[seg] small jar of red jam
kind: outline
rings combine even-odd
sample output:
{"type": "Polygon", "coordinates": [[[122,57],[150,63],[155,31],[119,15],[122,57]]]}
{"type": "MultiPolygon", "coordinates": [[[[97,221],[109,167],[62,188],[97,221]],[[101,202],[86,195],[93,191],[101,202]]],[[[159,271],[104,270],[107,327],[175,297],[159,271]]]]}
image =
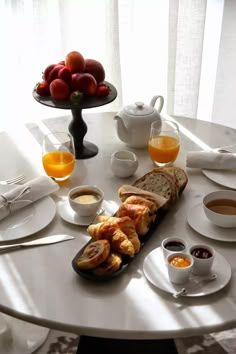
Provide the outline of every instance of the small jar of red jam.
{"type": "Polygon", "coordinates": [[[198,275],[205,275],[209,274],[212,268],[214,259],[215,257],[215,252],[214,248],[208,245],[201,244],[197,244],[190,247],[189,252],[193,258],[194,259],[194,263],[193,272],[198,275]]]}

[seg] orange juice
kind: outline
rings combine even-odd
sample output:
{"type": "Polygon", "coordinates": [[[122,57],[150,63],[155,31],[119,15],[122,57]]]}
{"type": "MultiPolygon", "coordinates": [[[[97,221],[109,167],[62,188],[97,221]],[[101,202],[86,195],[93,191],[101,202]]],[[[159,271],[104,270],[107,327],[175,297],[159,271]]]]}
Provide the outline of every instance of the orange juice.
{"type": "Polygon", "coordinates": [[[67,178],[71,175],[74,168],[75,160],[74,155],[69,152],[65,151],[55,151],[47,153],[42,157],[43,166],[48,176],[53,176],[56,180],[61,181],[65,180],[67,178]]]}
{"type": "Polygon", "coordinates": [[[157,136],[150,139],[149,142],[148,148],[149,154],[152,160],[155,162],[164,164],[173,162],[177,158],[180,146],[179,141],[177,138],[169,136],[157,136]]]}

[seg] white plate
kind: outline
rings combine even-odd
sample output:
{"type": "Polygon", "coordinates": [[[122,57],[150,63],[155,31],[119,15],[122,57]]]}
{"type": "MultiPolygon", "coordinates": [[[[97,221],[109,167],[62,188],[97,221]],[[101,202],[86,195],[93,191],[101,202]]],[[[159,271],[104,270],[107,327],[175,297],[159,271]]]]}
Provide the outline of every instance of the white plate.
{"type": "Polygon", "coordinates": [[[187,215],[187,220],[190,226],[197,232],[206,237],[216,240],[221,241],[232,242],[236,242],[236,228],[222,228],[211,223],[205,214],[201,203],[191,208],[187,215]]]}
{"type": "Polygon", "coordinates": [[[203,169],[202,171],[205,176],[211,180],[221,185],[231,189],[236,189],[236,171],[234,170],[211,170],[203,169]]]}
{"type": "MultiPolygon", "coordinates": [[[[216,280],[209,282],[210,283],[201,284],[201,277],[194,276],[190,279],[188,283],[184,285],[187,290],[189,289],[189,293],[184,296],[191,297],[196,297],[205,296],[216,292],[220,290],[226,286],[229,281],[231,277],[231,268],[229,264],[225,258],[217,252],[216,254],[212,269],[212,273],[218,274],[216,280]]],[[[183,285],[179,285],[171,283],[169,279],[168,273],[163,254],[161,247],[159,247],[150,252],[146,257],[144,261],[143,270],[146,277],[152,284],[162,290],[171,294],[182,289],[183,285]]]]}
{"type": "MultiPolygon", "coordinates": [[[[60,202],[58,204],[58,211],[60,216],[66,221],[70,223],[82,226],[87,226],[91,224],[94,220],[95,216],[84,217],[80,216],[76,213],[74,211],[70,206],[70,205],[67,199],[66,201],[60,202]]],[[[113,215],[118,208],[118,204],[116,202],[103,200],[102,207],[104,210],[103,214],[108,215],[113,215]]]]}
{"type": "Polygon", "coordinates": [[[56,211],[56,207],[55,203],[52,198],[47,196],[23,208],[18,210],[11,215],[0,221],[0,240],[5,241],[22,238],[33,234],[39,231],[45,227],[51,222],[55,215],[56,211]]]}

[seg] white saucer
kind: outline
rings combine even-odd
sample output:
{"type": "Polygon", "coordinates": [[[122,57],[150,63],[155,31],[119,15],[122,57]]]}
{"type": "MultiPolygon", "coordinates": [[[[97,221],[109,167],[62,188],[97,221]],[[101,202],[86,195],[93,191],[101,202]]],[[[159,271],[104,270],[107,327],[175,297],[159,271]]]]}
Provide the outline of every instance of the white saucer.
{"type": "Polygon", "coordinates": [[[25,207],[14,212],[10,215],[4,219],[0,221],[0,241],[6,241],[10,240],[17,239],[31,235],[39,231],[45,227],[51,222],[54,217],[56,213],[56,207],[55,203],[51,197],[47,196],[25,207]]]}
{"type": "Polygon", "coordinates": [[[236,189],[236,171],[234,170],[211,170],[203,169],[202,171],[205,176],[211,180],[225,187],[232,189],[236,189]]]}
{"type": "MultiPolygon", "coordinates": [[[[212,273],[218,274],[216,280],[201,285],[201,277],[193,276],[189,281],[184,287],[190,292],[183,296],[191,297],[196,297],[205,296],[216,292],[220,290],[226,286],[229,281],[231,277],[231,268],[229,264],[225,258],[217,252],[216,254],[212,269],[212,273]]],[[[163,254],[161,247],[159,247],[150,252],[145,258],[143,268],[144,274],[149,281],[155,286],[164,291],[172,294],[182,289],[183,285],[179,285],[171,283],[169,279],[168,273],[163,254]]]]}
{"type": "MultiPolygon", "coordinates": [[[[66,221],[70,223],[82,226],[87,226],[96,220],[94,220],[96,216],[92,216],[86,217],[80,216],[76,213],[74,211],[70,206],[70,205],[67,199],[66,201],[60,202],[58,204],[58,211],[60,216],[66,221]]],[[[103,214],[108,215],[113,215],[118,208],[118,204],[116,202],[112,201],[108,201],[104,200],[102,204],[102,207],[104,210],[103,214]]]]}
{"type": "Polygon", "coordinates": [[[211,223],[205,214],[201,203],[195,206],[191,209],[190,210],[187,215],[187,220],[190,226],[197,232],[206,237],[216,240],[221,241],[232,242],[236,242],[236,228],[222,228],[211,223]]]}

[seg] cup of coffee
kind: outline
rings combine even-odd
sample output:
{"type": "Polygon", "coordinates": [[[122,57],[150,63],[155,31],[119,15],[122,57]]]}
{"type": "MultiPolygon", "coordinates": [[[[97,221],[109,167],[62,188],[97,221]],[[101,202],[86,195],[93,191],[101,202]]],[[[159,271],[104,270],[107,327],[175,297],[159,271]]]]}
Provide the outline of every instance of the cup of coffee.
{"type": "Polygon", "coordinates": [[[99,188],[95,186],[89,185],[82,185],[74,188],[70,190],[68,195],[69,203],[72,209],[81,216],[92,216],[96,214],[101,207],[104,198],[104,194],[102,190],[99,188]]]}

